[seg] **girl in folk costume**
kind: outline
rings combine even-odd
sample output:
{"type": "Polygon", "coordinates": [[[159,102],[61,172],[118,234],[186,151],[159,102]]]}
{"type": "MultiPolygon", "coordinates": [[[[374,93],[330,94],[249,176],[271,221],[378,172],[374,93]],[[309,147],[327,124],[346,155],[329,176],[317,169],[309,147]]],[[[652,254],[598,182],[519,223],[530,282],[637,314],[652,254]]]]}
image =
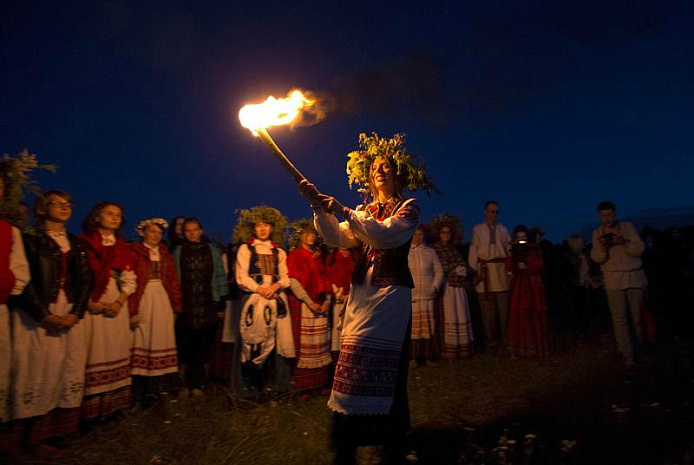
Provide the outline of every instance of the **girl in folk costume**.
{"type": "Polygon", "coordinates": [[[437,357],[439,352],[435,335],[437,333],[435,313],[435,299],[444,282],[444,275],[442,266],[435,250],[426,245],[424,230],[424,226],[420,225],[414,233],[408,259],[409,267],[413,277],[414,285],[412,292],[412,327],[410,353],[410,367],[415,368],[421,365],[436,366],[431,360],[437,357]]]}
{"type": "Polygon", "coordinates": [[[439,338],[442,357],[450,359],[469,357],[473,339],[472,327],[467,296],[465,289],[465,278],[469,269],[458,246],[462,246],[462,227],[458,218],[449,214],[440,214],[435,217],[432,223],[436,241],[434,247],[443,268],[445,279],[444,291],[437,301],[437,317],[439,329],[439,338]]]}
{"type": "Polygon", "coordinates": [[[291,225],[294,230],[291,240],[293,248],[288,257],[287,263],[292,292],[289,296],[289,304],[294,336],[294,344],[296,351],[296,366],[294,370],[292,383],[295,390],[303,393],[301,398],[307,401],[310,389],[325,389],[330,378],[330,366],[332,362],[330,350],[330,310],[332,287],[325,274],[319,251],[314,251],[317,235],[311,220],[298,220],[291,225]]]}
{"type": "Polygon", "coordinates": [[[207,381],[207,368],[214,345],[220,318],[219,312],[228,293],[228,288],[221,248],[205,236],[200,221],[196,218],[187,218],[183,224],[185,240],[174,250],[174,260],[178,273],[182,296],[182,311],[176,322],[176,337],[181,365],[185,367],[185,381],[193,396],[198,397],[204,396],[202,389],[207,381]]]}
{"type": "Polygon", "coordinates": [[[30,267],[32,279],[12,312],[13,336],[13,369],[11,414],[14,419],[18,419],[24,446],[36,449],[40,453],[50,457],[60,455],[60,451],[44,441],[78,432],[84,384],[87,351],[86,326],[82,320],[92,290],[93,276],[87,257],[87,244],[64,229],[72,214],[72,198],[67,192],[52,190],[38,196],[34,208],[38,228],[27,229],[24,234],[25,249],[30,267]]]}
{"type": "Polygon", "coordinates": [[[386,453],[403,461],[403,441],[410,424],[407,394],[408,346],[410,337],[412,277],[407,262],[411,238],[419,222],[419,206],[416,200],[402,198],[403,187],[434,189],[421,166],[414,165],[414,157],[404,149],[404,136],[398,134],[389,140],[360,134],[360,144],[363,150],[350,153],[347,168],[351,183],[356,182],[367,188],[367,203],[354,210],[346,207],[335,198],[318,193],[313,185],[305,181],[301,183],[302,193],[309,199],[314,210],[317,229],[328,246],[363,247],[364,252],[355,269],[346,310],[339,358],[337,363],[331,395],[328,405],[334,412],[333,435],[337,463],[354,463],[357,445],[386,444],[386,453]],[[335,215],[345,220],[340,224],[335,215]]]}
{"type": "Polygon", "coordinates": [[[290,286],[287,264],[287,254],[277,244],[282,241],[287,220],[278,210],[267,206],[257,206],[249,210],[241,210],[234,234],[234,242],[243,241],[236,254],[236,280],[242,293],[239,329],[241,341],[240,353],[246,392],[263,389],[284,392],[291,390],[291,370],[292,360],[296,355],[292,333],[291,320],[288,314],[288,305],[284,291],[290,286]]]}
{"type": "Polygon", "coordinates": [[[325,271],[329,281],[332,285],[334,303],[332,308],[331,323],[332,327],[331,332],[331,349],[333,362],[336,363],[340,348],[340,334],[342,329],[347,299],[350,291],[351,278],[357,262],[358,252],[347,248],[341,248],[335,247],[323,255],[323,262],[325,271]]]}
{"type": "Polygon", "coordinates": [[[121,236],[121,230],[125,222],[123,208],[115,202],[101,201],[93,207],[83,222],[83,238],[88,244],[87,256],[95,278],[93,290],[85,318],[88,346],[85,386],[85,395],[83,403],[83,417],[88,420],[110,416],[131,405],[131,366],[130,361],[132,342],[128,297],[136,291],[137,282],[133,267],[133,258],[131,249],[121,236]]]}
{"type": "Polygon", "coordinates": [[[543,255],[538,245],[528,241],[528,229],[523,225],[517,225],[513,232],[513,240],[509,254],[506,260],[506,269],[511,278],[511,299],[507,331],[508,349],[513,357],[532,358],[546,358],[549,353],[549,342],[546,299],[542,276],[544,265],[543,255]]]}
{"type": "MultiPolygon", "coordinates": [[[[0,426],[10,420],[10,412],[8,411],[10,387],[10,368],[12,364],[12,345],[10,315],[8,307],[8,298],[21,294],[30,279],[29,266],[26,258],[21,234],[19,230],[3,219],[0,219],[0,426]]],[[[5,165],[0,163],[0,204],[6,207],[7,202],[5,198],[5,179],[8,173],[5,165]]],[[[0,452],[10,452],[10,441],[1,433],[0,438],[0,452]]]]}
{"type": "Polygon", "coordinates": [[[142,238],[142,242],[133,244],[134,269],[137,276],[137,290],[129,297],[129,307],[132,313],[131,322],[134,332],[131,362],[135,395],[144,401],[157,401],[163,383],[171,387],[173,379],[165,375],[178,372],[178,361],[174,327],[175,315],[181,312],[181,293],[173,258],[162,241],[163,234],[169,224],[162,218],[149,218],[140,222],[135,229],[142,238]]]}

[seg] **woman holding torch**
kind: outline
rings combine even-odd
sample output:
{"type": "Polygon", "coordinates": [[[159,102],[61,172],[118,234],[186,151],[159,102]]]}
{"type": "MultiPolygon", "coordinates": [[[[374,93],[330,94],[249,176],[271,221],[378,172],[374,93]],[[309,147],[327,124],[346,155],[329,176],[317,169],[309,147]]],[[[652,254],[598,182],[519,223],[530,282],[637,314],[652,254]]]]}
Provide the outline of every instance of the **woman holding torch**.
{"type": "Polygon", "coordinates": [[[333,197],[317,193],[315,187],[306,181],[301,181],[301,191],[309,199],[314,210],[316,228],[329,247],[362,247],[364,252],[356,266],[349,295],[342,334],[341,350],[335,371],[335,377],[328,406],[334,411],[333,438],[337,463],[354,463],[357,446],[385,444],[386,461],[402,459],[405,435],[410,425],[407,391],[408,343],[410,337],[412,277],[408,267],[408,256],[411,240],[419,221],[419,206],[416,199],[402,197],[403,188],[431,190],[435,188],[426,175],[423,167],[416,165],[414,157],[403,146],[404,136],[397,134],[391,139],[382,139],[375,133],[371,136],[360,134],[361,150],[350,153],[347,168],[351,184],[355,182],[367,188],[367,202],[353,211],[333,197]],[[339,224],[336,216],[345,220],[339,224]]]}

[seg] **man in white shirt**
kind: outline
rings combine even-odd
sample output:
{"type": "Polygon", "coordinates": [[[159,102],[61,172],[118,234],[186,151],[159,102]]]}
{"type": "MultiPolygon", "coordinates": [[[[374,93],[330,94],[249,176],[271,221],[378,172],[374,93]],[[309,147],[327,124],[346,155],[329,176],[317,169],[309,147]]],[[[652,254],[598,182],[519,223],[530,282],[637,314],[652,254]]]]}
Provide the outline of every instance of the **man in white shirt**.
{"type": "Polygon", "coordinates": [[[505,339],[507,318],[509,307],[509,293],[510,285],[506,271],[505,264],[507,253],[507,246],[511,239],[507,228],[498,221],[499,206],[498,202],[491,200],[485,203],[485,221],[473,227],[471,244],[469,252],[469,265],[476,270],[478,276],[476,288],[479,300],[485,332],[487,346],[494,346],[505,339]]]}
{"type": "Polygon", "coordinates": [[[600,265],[604,276],[604,284],[612,317],[617,347],[628,365],[634,364],[634,344],[642,340],[641,314],[647,282],[646,277],[641,267],[642,263],[641,257],[646,247],[631,222],[616,222],[616,207],[612,202],[606,201],[598,204],[598,215],[602,224],[592,232],[593,248],[591,252],[591,258],[600,265]],[[630,334],[633,329],[637,340],[632,342],[630,334]],[[626,311],[630,311],[632,328],[626,311]]]}

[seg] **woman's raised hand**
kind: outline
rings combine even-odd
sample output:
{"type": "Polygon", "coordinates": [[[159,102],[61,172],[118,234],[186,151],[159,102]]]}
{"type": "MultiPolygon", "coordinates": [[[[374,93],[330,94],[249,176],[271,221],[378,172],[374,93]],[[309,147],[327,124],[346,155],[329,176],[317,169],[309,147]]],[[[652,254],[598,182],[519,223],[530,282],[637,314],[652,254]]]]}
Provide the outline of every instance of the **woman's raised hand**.
{"type": "Polygon", "coordinates": [[[300,181],[299,186],[300,193],[308,200],[312,208],[317,209],[322,208],[319,199],[319,193],[315,185],[305,179],[300,181]]]}
{"type": "Polygon", "coordinates": [[[318,197],[322,205],[322,208],[327,212],[334,212],[338,213],[343,216],[346,209],[346,207],[334,197],[323,194],[318,194],[318,197]]]}

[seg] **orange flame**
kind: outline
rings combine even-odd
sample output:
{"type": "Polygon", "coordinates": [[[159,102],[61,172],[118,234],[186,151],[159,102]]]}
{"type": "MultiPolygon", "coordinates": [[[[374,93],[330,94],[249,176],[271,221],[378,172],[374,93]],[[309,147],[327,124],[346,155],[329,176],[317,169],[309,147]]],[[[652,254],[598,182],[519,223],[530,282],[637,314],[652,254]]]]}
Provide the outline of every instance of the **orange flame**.
{"type": "Polygon", "coordinates": [[[303,109],[310,107],[316,102],[308,98],[300,90],[293,90],[288,94],[286,98],[278,99],[272,96],[268,97],[263,103],[245,105],[239,112],[239,119],[242,125],[250,130],[256,135],[258,130],[265,129],[273,126],[277,126],[289,124],[295,120],[300,114],[303,109]]]}

